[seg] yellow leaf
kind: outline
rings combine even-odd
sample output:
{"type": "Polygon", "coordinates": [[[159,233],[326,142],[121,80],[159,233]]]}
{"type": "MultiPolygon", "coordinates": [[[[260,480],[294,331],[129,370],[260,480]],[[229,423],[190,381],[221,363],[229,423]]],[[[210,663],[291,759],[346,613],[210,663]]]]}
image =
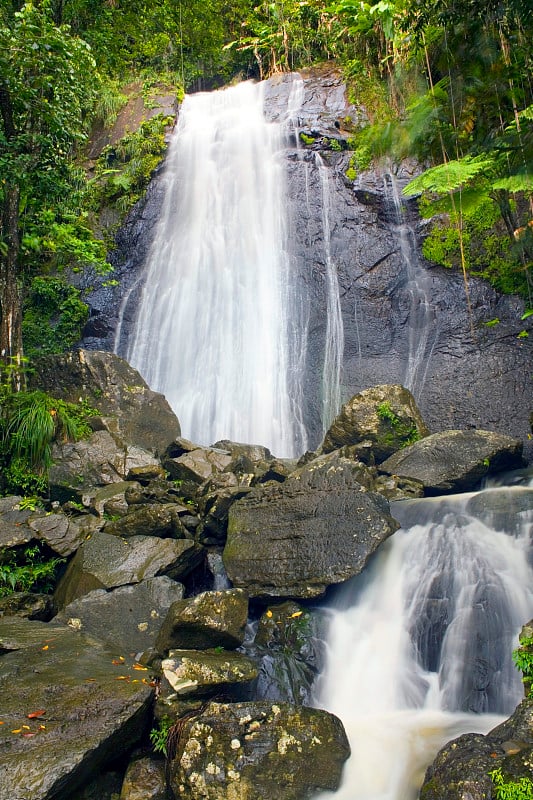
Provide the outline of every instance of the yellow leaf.
{"type": "Polygon", "coordinates": [[[22,732],[22,728],[18,728],[20,729],[15,729],[11,731],[14,734],[18,734],[22,732]]]}
{"type": "Polygon", "coordinates": [[[303,614],[303,611],[298,611],[294,613],[289,617],[291,619],[299,617],[303,614]]]}
{"type": "Polygon", "coordinates": [[[267,609],[266,616],[269,618],[271,618],[273,615],[272,611],[269,609],[268,611],[267,609]]]}
{"type": "Polygon", "coordinates": [[[148,668],[145,667],[137,663],[135,663],[132,668],[135,670],[140,671],[148,671],[148,668]]]}

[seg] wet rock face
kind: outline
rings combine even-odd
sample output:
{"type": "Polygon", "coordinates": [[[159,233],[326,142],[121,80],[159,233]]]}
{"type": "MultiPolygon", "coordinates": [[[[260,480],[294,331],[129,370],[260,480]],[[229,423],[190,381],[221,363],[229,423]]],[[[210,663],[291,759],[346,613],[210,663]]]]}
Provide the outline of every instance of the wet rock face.
{"type": "Polygon", "coordinates": [[[325,711],[282,704],[260,703],[246,703],[226,704],[210,703],[203,713],[184,726],[171,767],[171,786],[176,796],[190,800],[200,797],[210,800],[219,800],[224,797],[234,800],[263,800],[268,797],[280,800],[305,800],[321,789],[338,789],[343,764],[349,754],[349,747],[342,724],[337,718],[325,711]]]}

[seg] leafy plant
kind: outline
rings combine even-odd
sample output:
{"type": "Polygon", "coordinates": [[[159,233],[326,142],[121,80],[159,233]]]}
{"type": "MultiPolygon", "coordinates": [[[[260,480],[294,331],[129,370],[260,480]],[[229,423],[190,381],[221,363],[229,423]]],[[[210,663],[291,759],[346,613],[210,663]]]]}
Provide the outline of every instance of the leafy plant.
{"type": "Polygon", "coordinates": [[[515,666],[523,673],[523,681],[525,685],[526,692],[529,696],[533,696],[533,637],[522,635],[520,637],[520,646],[513,651],[512,655],[515,666]]]}
{"type": "Polygon", "coordinates": [[[83,327],[88,317],[88,307],[80,298],[80,291],[58,278],[36,276],[32,282],[30,290],[24,304],[24,313],[22,329],[25,351],[30,357],[39,354],[60,353],[71,347],[80,339],[83,327]]]}
{"type": "Polygon", "coordinates": [[[21,491],[24,495],[43,494],[46,490],[48,469],[51,464],[51,446],[54,441],[75,441],[89,436],[92,432],[87,421],[88,417],[93,416],[99,412],[83,403],[75,404],[54,398],[41,390],[13,392],[6,385],[0,388],[0,397],[2,404],[0,415],[0,463],[4,472],[4,488],[12,492],[21,491]]]}
{"type": "Polygon", "coordinates": [[[47,593],[53,590],[58,568],[66,559],[55,557],[49,557],[44,547],[38,543],[21,549],[0,549],[0,596],[6,596],[15,592],[26,592],[30,591],[47,593]]]}
{"type": "Polygon", "coordinates": [[[494,795],[497,800],[533,800],[533,783],[530,778],[523,776],[516,780],[506,780],[502,772],[501,768],[497,768],[488,773],[494,785],[494,795]]]}
{"type": "Polygon", "coordinates": [[[149,737],[155,752],[159,752],[166,756],[167,756],[167,743],[169,732],[173,725],[173,721],[167,716],[164,716],[150,732],[149,737]]]}

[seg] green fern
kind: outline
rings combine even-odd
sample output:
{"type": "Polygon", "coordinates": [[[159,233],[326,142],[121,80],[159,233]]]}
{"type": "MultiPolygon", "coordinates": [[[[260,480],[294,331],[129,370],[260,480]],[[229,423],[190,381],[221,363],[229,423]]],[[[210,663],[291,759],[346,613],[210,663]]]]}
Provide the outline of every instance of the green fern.
{"type": "Polygon", "coordinates": [[[466,156],[460,159],[449,161],[429,169],[421,175],[409,182],[404,188],[402,193],[406,196],[420,194],[426,190],[438,194],[443,194],[454,191],[466,185],[481,173],[493,170],[495,165],[493,158],[484,156],[471,157],[466,156]]]}

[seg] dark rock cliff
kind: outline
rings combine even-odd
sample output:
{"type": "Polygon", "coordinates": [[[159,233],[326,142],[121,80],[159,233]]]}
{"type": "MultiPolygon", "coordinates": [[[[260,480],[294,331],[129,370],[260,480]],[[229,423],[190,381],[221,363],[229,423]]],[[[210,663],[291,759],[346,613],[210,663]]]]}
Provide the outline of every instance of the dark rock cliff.
{"type": "MultiPolygon", "coordinates": [[[[323,431],[320,389],[327,324],[326,288],[328,254],[337,269],[344,334],[344,348],[341,393],[343,402],[360,390],[382,383],[400,383],[411,389],[431,430],[485,428],[529,440],[532,387],[533,338],[516,338],[522,329],[523,302],[516,297],[500,295],[481,279],[470,278],[467,298],[462,275],[424,262],[419,253],[424,230],[412,200],[398,208],[397,191],[412,176],[413,165],[405,165],[392,177],[386,169],[359,174],[353,182],[346,177],[350,153],[345,151],[346,128],[364,120],[364,111],[347,103],[341,77],[333,70],[304,74],[303,98],[292,120],[308,137],[305,147],[290,135],[286,153],[289,200],[290,243],[299,289],[294,308],[307,328],[307,341],[303,412],[311,448],[319,444],[323,431]],[[328,187],[328,242],[324,236],[324,179],[328,187]],[[497,317],[501,321],[494,328],[483,324],[497,317]]],[[[153,236],[161,200],[163,168],[156,174],[144,200],[138,204],[117,236],[116,248],[111,257],[119,286],[104,286],[95,276],[86,278],[87,299],[92,309],[82,345],[87,348],[119,350],[134,322],[138,294],[142,286],[142,272],[153,236]]],[[[287,103],[293,84],[292,75],[269,80],[265,93],[267,115],[274,121],[287,114],[287,103]]]]}

